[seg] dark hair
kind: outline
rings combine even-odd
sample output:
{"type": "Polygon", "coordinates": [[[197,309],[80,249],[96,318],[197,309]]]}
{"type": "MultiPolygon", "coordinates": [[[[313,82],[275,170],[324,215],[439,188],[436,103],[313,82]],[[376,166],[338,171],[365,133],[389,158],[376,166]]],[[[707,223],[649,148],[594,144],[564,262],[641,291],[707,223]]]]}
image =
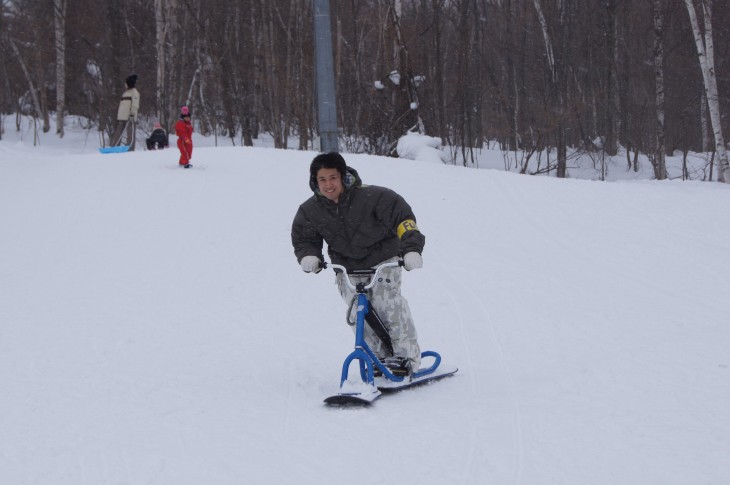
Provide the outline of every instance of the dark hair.
{"type": "Polygon", "coordinates": [[[135,73],[126,78],[125,82],[128,87],[130,89],[135,87],[138,77],[135,73]]]}
{"type": "Polygon", "coordinates": [[[323,168],[333,168],[338,170],[344,180],[347,166],[343,157],[337,152],[326,153],[317,155],[312,161],[310,167],[310,185],[313,181],[315,187],[317,186],[316,179],[318,171],[323,168]]]}

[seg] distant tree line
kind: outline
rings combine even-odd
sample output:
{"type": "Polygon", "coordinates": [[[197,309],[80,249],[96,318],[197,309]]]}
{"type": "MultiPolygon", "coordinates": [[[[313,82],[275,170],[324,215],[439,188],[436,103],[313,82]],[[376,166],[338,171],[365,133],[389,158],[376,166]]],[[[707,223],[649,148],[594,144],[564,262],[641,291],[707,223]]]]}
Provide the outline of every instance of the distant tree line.
{"type": "MultiPolygon", "coordinates": [[[[635,168],[638,152],[648,154],[660,180],[665,153],[719,150],[730,87],[730,7],[726,0],[330,0],[340,137],[344,151],[392,155],[397,139],[410,129],[441,138],[453,151],[455,163],[472,164],[475,150],[489,143],[529,155],[556,148],[557,158],[544,168],[565,177],[568,149],[595,150],[614,156],[625,146],[627,168],[635,168]],[[707,47],[715,64],[701,68],[699,49],[707,47]],[[717,83],[714,98],[708,81],[717,83]],[[691,24],[693,8],[698,20],[691,24]]],[[[297,137],[300,149],[310,148],[317,135],[312,0],[0,0],[0,111],[4,115],[19,113],[32,115],[44,130],[49,130],[51,114],[83,116],[101,133],[110,132],[126,76],[138,73],[142,116],[171,127],[182,105],[189,105],[202,132],[248,146],[263,132],[271,135],[277,147],[287,147],[289,137],[297,137]]]]}

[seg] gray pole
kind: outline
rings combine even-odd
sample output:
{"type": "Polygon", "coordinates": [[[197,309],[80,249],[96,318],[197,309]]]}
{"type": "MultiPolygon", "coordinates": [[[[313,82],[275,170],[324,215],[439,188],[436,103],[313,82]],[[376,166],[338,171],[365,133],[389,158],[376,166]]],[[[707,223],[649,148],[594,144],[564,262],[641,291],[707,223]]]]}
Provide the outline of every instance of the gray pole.
{"type": "Polygon", "coordinates": [[[329,0],[313,0],[315,40],[316,77],[318,104],[318,117],[320,140],[320,148],[322,152],[339,151],[337,121],[337,109],[333,63],[331,26],[329,0]]]}

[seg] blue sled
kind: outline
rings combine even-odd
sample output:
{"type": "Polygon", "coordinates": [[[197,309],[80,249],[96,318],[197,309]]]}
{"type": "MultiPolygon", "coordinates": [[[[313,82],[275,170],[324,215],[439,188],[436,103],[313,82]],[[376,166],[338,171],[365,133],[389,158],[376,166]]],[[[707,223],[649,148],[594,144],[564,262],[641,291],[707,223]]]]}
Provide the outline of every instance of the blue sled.
{"type": "Polygon", "coordinates": [[[120,153],[127,152],[131,146],[121,145],[120,146],[104,147],[99,148],[99,152],[103,154],[114,153],[120,153]]]}

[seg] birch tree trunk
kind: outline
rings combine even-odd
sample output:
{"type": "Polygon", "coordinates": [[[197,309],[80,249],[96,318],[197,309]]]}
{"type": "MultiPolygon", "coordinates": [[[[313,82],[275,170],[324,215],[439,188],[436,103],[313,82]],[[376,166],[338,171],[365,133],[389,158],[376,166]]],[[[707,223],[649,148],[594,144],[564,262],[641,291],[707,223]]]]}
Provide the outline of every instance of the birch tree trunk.
{"type": "Polygon", "coordinates": [[[166,77],[167,67],[167,56],[166,47],[174,21],[173,11],[175,7],[176,0],[155,0],[155,8],[156,64],[156,114],[159,121],[168,133],[173,123],[171,100],[169,100],[167,95],[168,89],[166,77]]]}
{"type": "Polygon", "coordinates": [[[9,43],[19,63],[28,83],[30,93],[35,113],[35,118],[40,117],[42,111],[35,86],[30,72],[25,61],[22,56],[16,44],[13,39],[9,39],[9,43]]]}
{"type": "Polygon", "coordinates": [[[539,0],[533,0],[533,2],[541,28],[543,38],[545,45],[547,61],[551,71],[552,77],[552,81],[556,82],[555,58],[552,43],[549,34],[547,22],[543,13],[539,0]]]}
{"type": "Polygon", "coordinates": [[[66,48],[65,37],[65,28],[66,0],[54,0],[55,47],[56,55],[56,117],[57,133],[62,139],[64,135],[65,90],[65,76],[66,72],[65,63],[65,52],[66,48]]]}
{"type": "Polygon", "coordinates": [[[263,33],[263,29],[258,27],[257,20],[263,17],[263,7],[259,8],[258,17],[254,11],[258,7],[255,1],[251,6],[252,16],[251,14],[250,31],[252,34],[252,44],[254,45],[253,56],[253,100],[252,102],[253,108],[249,125],[252,139],[258,139],[263,111],[263,92],[261,88],[265,82],[264,78],[263,63],[263,46],[264,42],[263,33]]]}
{"type": "Polygon", "coordinates": [[[567,137],[566,130],[567,94],[568,79],[567,72],[568,42],[567,31],[570,27],[568,23],[568,16],[570,9],[568,0],[559,1],[557,20],[558,24],[557,28],[559,41],[559,55],[556,57],[547,22],[541,7],[540,0],[533,0],[534,5],[541,28],[545,45],[547,61],[551,76],[552,86],[552,101],[556,103],[557,119],[555,123],[556,129],[557,167],[556,174],[557,178],[565,178],[567,174],[567,137]]]}
{"type": "Polygon", "coordinates": [[[268,123],[268,127],[274,141],[274,148],[286,148],[286,141],[283,136],[281,104],[277,96],[280,91],[283,79],[276,75],[280,59],[276,51],[276,31],[274,23],[274,9],[271,2],[264,0],[260,0],[260,8],[263,20],[262,25],[264,44],[264,56],[263,63],[265,75],[266,95],[269,110],[268,123]]]}
{"type": "Polygon", "coordinates": [[[700,97],[700,117],[701,139],[702,152],[706,152],[710,150],[709,149],[711,142],[710,130],[708,125],[707,118],[707,104],[706,93],[703,88],[700,97]]]}
{"type": "Polygon", "coordinates": [[[508,78],[508,94],[510,101],[507,109],[509,113],[508,117],[511,124],[507,141],[509,150],[516,152],[521,145],[519,135],[520,91],[518,80],[516,61],[514,53],[517,45],[516,35],[513,29],[513,24],[515,20],[513,13],[513,5],[511,0],[505,0],[504,4],[505,24],[505,35],[509,42],[510,47],[505,52],[507,76],[508,78]]]}
{"type": "Polygon", "coordinates": [[[607,74],[608,78],[607,107],[606,105],[608,121],[606,137],[606,142],[603,147],[608,155],[615,156],[618,151],[620,127],[619,125],[620,119],[619,91],[618,78],[618,61],[619,63],[617,4],[616,0],[609,0],[606,2],[607,10],[607,26],[606,33],[607,39],[606,48],[609,52],[609,58],[607,74]]]}
{"type": "MultiPolygon", "coordinates": [[[[0,72],[4,81],[5,85],[5,89],[0,96],[0,107],[5,105],[5,98],[9,95],[10,91],[7,87],[8,84],[7,75],[4,67],[0,72]]],[[[6,29],[4,19],[5,14],[4,11],[4,2],[0,1],[0,45],[4,42],[3,35],[6,29]]],[[[0,49],[0,66],[5,66],[5,60],[4,49],[0,49]]],[[[3,138],[4,128],[4,123],[0,123],[0,142],[3,138]]]]}
{"type": "Polygon", "coordinates": [[[730,181],[730,166],[721,125],[721,116],[714,62],[714,48],[711,23],[712,17],[710,0],[700,0],[704,22],[704,39],[699,23],[693,0],[685,0],[699,57],[705,88],[709,112],[715,139],[715,145],[718,156],[719,167],[718,174],[718,179],[726,183],[730,181]]]}
{"type": "Polygon", "coordinates": [[[663,23],[664,19],[664,15],[662,11],[664,0],[654,0],[654,64],[656,107],[656,148],[652,163],[654,168],[654,172],[656,180],[663,180],[667,179],[665,137],[665,110],[664,87],[664,73],[663,69],[664,57],[663,37],[664,29],[663,23]]]}
{"type": "Polygon", "coordinates": [[[442,35],[444,19],[442,17],[443,7],[443,3],[436,0],[433,2],[434,10],[433,16],[434,20],[434,52],[436,60],[434,69],[437,105],[436,107],[438,131],[436,135],[445,140],[447,136],[447,129],[446,114],[447,110],[445,93],[444,68],[445,63],[442,49],[443,41],[442,35]]]}
{"type": "Polygon", "coordinates": [[[164,75],[166,62],[164,45],[167,30],[166,29],[165,17],[163,13],[164,0],[155,0],[156,54],[156,91],[155,95],[156,111],[157,119],[164,123],[164,127],[169,134],[166,117],[163,121],[163,113],[165,86],[165,79],[164,75]]]}
{"type": "MultiPolygon", "coordinates": [[[[393,61],[399,72],[401,77],[401,82],[405,82],[405,93],[408,98],[400,102],[394,98],[394,105],[404,113],[400,116],[404,119],[406,129],[410,129],[417,128],[420,134],[425,134],[425,127],[418,110],[419,106],[419,101],[417,91],[414,84],[411,69],[408,49],[402,33],[401,25],[402,11],[402,4],[401,0],[394,0],[391,6],[391,18],[395,35],[393,49],[393,61]]],[[[406,133],[396,133],[394,142],[397,141],[399,137],[406,133]]]]}

